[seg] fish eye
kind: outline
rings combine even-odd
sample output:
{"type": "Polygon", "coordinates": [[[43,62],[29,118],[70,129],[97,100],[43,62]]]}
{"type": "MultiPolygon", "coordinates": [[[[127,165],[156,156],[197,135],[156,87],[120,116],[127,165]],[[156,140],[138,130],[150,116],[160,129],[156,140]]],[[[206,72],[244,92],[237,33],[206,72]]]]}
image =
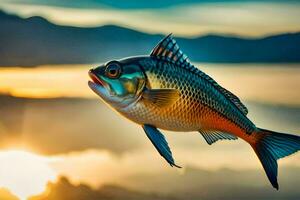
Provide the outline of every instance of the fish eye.
{"type": "Polygon", "coordinates": [[[114,63],[109,63],[106,68],[105,71],[106,76],[108,76],[110,78],[118,78],[121,74],[121,67],[118,63],[112,62],[114,63]]]}

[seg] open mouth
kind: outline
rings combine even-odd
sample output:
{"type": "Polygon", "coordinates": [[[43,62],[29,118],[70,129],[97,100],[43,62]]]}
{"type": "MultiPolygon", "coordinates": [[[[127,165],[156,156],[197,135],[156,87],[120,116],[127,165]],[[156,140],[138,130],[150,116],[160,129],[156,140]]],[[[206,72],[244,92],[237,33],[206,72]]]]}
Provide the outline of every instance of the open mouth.
{"type": "Polygon", "coordinates": [[[98,85],[103,86],[103,84],[101,80],[94,74],[92,70],[91,69],[88,73],[93,82],[98,85]]]}
{"type": "Polygon", "coordinates": [[[97,76],[94,72],[92,68],[88,73],[91,79],[89,82],[88,80],[88,84],[91,90],[95,92],[98,96],[103,97],[107,92],[107,91],[104,86],[104,82],[98,77],[97,76]]]}

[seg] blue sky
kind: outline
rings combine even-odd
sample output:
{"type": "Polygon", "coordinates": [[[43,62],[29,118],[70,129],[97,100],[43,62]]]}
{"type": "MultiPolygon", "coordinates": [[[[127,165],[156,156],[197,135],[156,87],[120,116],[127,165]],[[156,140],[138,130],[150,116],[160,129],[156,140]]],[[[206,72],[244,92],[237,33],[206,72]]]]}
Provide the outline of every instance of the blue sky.
{"type": "Polygon", "coordinates": [[[124,26],[151,33],[160,33],[167,34],[171,32],[177,35],[193,36],[210,33],[225,34],[231,34],[252,37],[258,37],[280,33],[292,32],[296,32],[300,31],[300,1],[292,0],[279,1],[271,0],[255,1],[243,0],[232,0],[228,1],[220,0],[154,0],[150,1],[144,0],[128,0],[126,1],[118,0],[35,0],[1,0],[0,5],[0,9],[25,17],[37,15],[47,18],[50,21],[57,24],[77,26],[85,27],[98,26],[106,24],[114,24],[124,26]]]}
{"type": "Polygon", "coordinates": [[[259,0],[254,1],[248,0],[150,0],[152,1],[146,0],[125,0],[127,1],[121,0],[9,0],[10,2],[30,4],[34,4],[47,5],[67,7],[80,8],[89,8],[102,7],[106,6],[121,9],[134,9],[157,8],[162,8],[175,6],[179,5],[198,4],[215,3],[219,4],[226,3],[281,3],[286,3],[290,4],[299,3],[299,0],[259,0]]]}

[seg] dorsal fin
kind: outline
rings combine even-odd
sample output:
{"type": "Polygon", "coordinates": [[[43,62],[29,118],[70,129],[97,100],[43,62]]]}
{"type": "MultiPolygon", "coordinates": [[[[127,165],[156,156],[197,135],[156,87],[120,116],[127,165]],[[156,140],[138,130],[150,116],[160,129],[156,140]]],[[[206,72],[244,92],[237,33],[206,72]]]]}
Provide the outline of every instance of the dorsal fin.
{"type": "Polygon", "coordinates": [[[182,52],[174,38],[173,39],[172,34],[169,34],[169,35],[159,42],[152,51],[150,55],[150,56],[155,57],[161,60],[167,61],[175,64],[181,67],[185,68],[198,75],[212,84],[217,89],[228,99],[243,113],[247,116],[248,110],[245,105],[243,105],[239,98],[221,86],[213,79],[209,76],[197,68],[192,65],[188,59],[188,57],[182,52]]]}
{"type": "Polygon", "coordinates": [[[162,41],[160,41],[152,51],[150,55],[151,56],[167,61],[178,64],[180,66],[189,66],[191,65],[189,61],[187,56],[181,51],[178,45],[174,39],[173,40],[172,34],[167,35],[162,41]]]}

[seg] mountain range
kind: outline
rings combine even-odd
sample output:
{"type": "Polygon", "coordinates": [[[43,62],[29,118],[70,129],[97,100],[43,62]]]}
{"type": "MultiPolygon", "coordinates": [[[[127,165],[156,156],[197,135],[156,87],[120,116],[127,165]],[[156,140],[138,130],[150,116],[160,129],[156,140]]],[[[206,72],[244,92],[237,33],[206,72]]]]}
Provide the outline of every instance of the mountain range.
{"type": "MultiPolygon", "coordinates": [[[[37,16],[25,18],[10,14],[0,11],[0,66],[34,66],[48,64],[78,64],[104,62],[110,59],[115,59],[128,56],[144,54],[148,54],[156,44],[160,40],[164,37],[163,35],[146,33],[114,25],[108,25],[92,28],[64,26],[54,24],[43,18],[37,16]]],[[[300,32],[296,33],[289,33],[259,38],[243,38],[235,36],[230,36],[208,35],[191,38],[175,37],[184,52],[189,56],[190,60],[198,62],[208,62],[219,63],[223,62],[232,63],[259,63],[300,62],[300,32]]]]}
{"type": "Polygon", "coordinates": [[[282,187],[279,191],[275,191],[270,186],[266,184],[266,178],[261,170],[234,170],[225,168],[214,171],[209,171],[202,169],[192,167],[188,167],[183,174],[163,172],[149,175],[142,174],[131,177],[125,177],[127,184],[114,184],[104,185],[96,189],[84,184],[74,185],[65,177],[61,177],[56,183],[49,183],[45,192],[39,195],[30,198],[27,200],[65,200],[69,199],[84,200],[90,200],[94,199],[101,200],[176,200],[233,200],[265,200],[269,199],[278,200],[298,200],[300,193],[298,188],[299,180],[299,167],[286,167],[281,170],[280,178],[282,187]]]}

